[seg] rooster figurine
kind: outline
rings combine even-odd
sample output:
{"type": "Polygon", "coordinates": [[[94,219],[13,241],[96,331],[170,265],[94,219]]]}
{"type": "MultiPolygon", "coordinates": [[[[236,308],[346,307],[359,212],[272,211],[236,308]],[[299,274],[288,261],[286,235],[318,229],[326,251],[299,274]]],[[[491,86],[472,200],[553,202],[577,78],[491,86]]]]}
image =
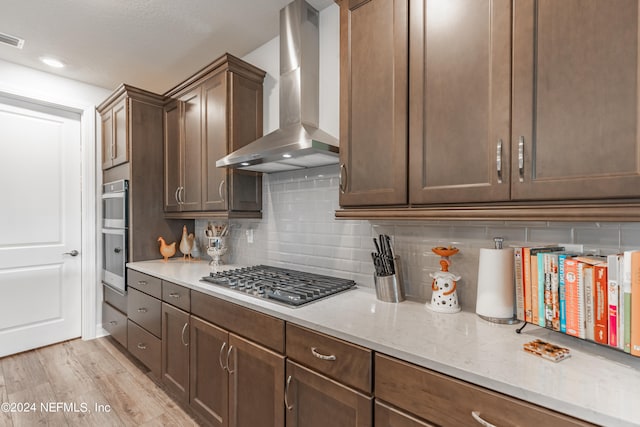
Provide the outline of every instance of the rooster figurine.
{"type": "Polygon", "coordinates": [[[160,252],[164,259],[164,261],[168,261],[168,257],[169,258],[175,255],[176,251],[176,242],[170,243],[172,244],[167,244],[163,238],[164,237],[158,237],[157,241],[160,242],[160,252]]]}
{"type": "Polygon", "coordinates": [[[191,259],[191,252],[193,248],[195,237],[193,232],[188,234],[186,225],[183,227],[183,231],[181,240],[179,246],[180,251],[183,253],[183,259],[191,259]]]}

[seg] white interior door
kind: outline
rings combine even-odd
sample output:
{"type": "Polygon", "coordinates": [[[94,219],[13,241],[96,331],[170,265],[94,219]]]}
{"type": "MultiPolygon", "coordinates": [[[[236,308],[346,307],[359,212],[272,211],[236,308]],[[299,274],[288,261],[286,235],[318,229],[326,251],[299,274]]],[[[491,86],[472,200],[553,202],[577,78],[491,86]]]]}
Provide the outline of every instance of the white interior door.
{"type": "Polygon", "coordinates": [[[69,252],[81,250],[81,135],[79,114],[0,97],[0,181],[2,188],[0,195],[0,357],[81,336],[81,255],[71,256],[69,252]]]}

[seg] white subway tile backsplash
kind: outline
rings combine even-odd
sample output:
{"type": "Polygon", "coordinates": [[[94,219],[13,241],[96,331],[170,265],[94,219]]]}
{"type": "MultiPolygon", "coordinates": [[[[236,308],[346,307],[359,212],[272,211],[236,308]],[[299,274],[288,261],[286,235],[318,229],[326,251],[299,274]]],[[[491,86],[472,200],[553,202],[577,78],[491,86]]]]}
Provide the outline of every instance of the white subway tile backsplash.
{"type": "MultiPolygon", "coordinates": [[[[607,223],[581,222],[572,223],[533,221],[374,221],[336,220],[334,213],[339,208],[338,165],[263,175],[263,219],[231,220],[230,251],[225,260],[232,263],[248,265],[261,263],[351,279],[365,287],[373,287],[373,267],[370,253],[374,251],[373,238],[383,233],[390,235],[395,253],[399,256],[408,298],[420,301],[429,301],[431,296],[431,279],[429,274],[439,270],[439,257],[430,251],[432,247],[453,245],[460,248],[460,253],[452,257],[451,271],[462,276],[457,290],[463,310],[473,311],[475,306],[479,248],[493,247],[493,237],[505,237],[505,244],[540,243],[580,243],[587,252],[611,253],[623,249],[640,248],[640,223],[607,223]],[[247,243],[246,230],[253,230],[255,243],[247,243]]],[[[196,230],[204,230],[208,220],[196,220],[196,230]]],[[[203,245],[202,255],[206,258],[206,249],[203,245]]]]}

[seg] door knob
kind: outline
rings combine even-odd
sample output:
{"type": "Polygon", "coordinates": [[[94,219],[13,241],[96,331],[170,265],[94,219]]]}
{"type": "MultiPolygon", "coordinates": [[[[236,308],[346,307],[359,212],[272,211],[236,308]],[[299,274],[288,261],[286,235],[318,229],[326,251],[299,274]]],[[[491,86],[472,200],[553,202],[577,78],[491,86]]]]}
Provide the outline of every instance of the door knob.
{"type": "Polygon", "coordinates": [[[78,251],[74,249],[75,250],[71,250],[73,251],[63,253],[63,255],[69,255],[74,257],[78,255],[79,255],[79,251],[78,251]]]}

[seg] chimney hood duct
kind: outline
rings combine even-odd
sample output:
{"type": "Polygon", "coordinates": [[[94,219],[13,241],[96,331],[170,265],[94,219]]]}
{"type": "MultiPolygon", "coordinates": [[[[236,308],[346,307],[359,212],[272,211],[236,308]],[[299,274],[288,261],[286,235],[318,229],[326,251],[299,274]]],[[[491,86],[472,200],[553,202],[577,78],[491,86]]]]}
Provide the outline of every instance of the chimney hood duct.
{"type": "Polygon", "coordinates": [[[237,150],[216,162],[217,167],[234,168],[269,173],[338,163],[338,139],[319,129],[319,12],[303,0],[295,0],[280,11],[280,67],[279,116],[280,128],[237,150]]]}

